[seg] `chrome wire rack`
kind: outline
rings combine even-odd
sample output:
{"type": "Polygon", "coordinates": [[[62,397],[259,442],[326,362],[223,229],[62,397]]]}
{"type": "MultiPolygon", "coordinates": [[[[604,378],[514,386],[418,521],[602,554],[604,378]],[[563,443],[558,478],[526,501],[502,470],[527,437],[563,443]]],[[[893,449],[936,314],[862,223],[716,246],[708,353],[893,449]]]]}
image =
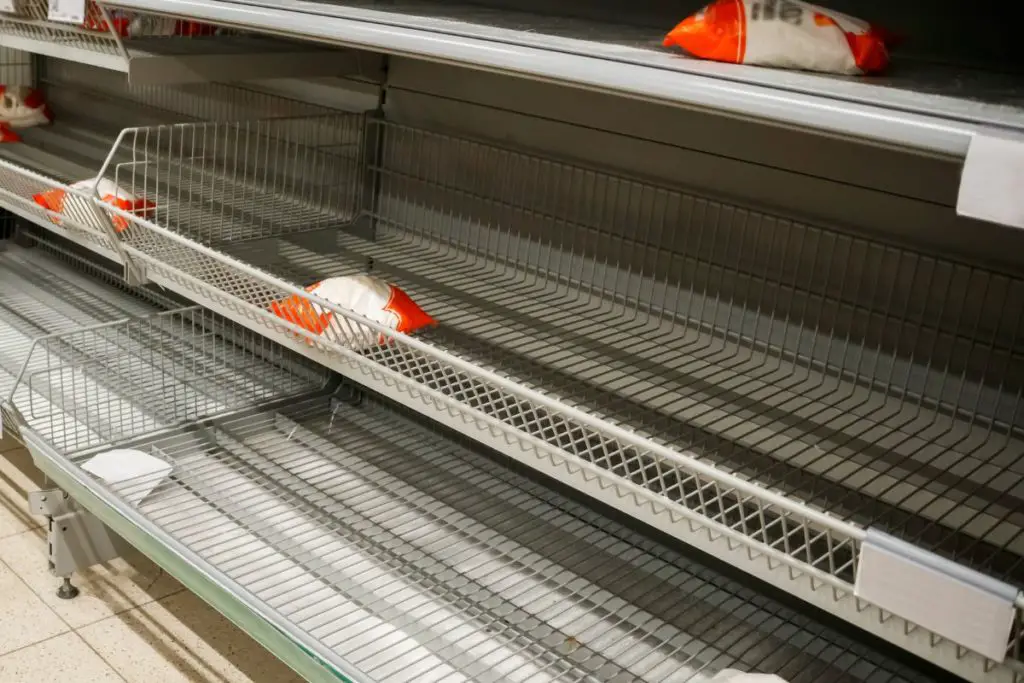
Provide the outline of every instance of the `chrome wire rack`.
{"type": "MultiPolygon", "coordinates": [[[[138,505],[138,512],[175,541],[195,566],[215,566],[226,579],[226,589],[243,599],[258,616],[275,615],[313,642],[314,653],[352,681],[575,681],[703,683],[724,667],[776,672],[794,683],[929,680],[850,641],[835,632],[698,564],[415,424],[392,407],[370,400],[357,405],[313,395],[277,411],[260,411],[207,422],[201,430],[189,429],[134,443],[173,467],[170,477],[138,505]]],[[[136,481],[93,485],[110,491],[114,504],[130,505],[136,481]]],[[[91,456],[84,453],[66,458],[81,478],[90,477],[78,467],[91,456]]],[[[101,418],[91,414],[86,424],[98,427],[101,418]]]]}
{"type": "Polygon", "coordinates": [[[854,598],[867,529],[877,529],[1016,586],[1024,585],[1020,512],[1022,356],[1019,341],[1024,281],[1008,274],[751,208],[512,149],[364,117],[133,128],[123,132],[99,175],[138,189],[158,207],[148,219],[91,199],[101,225],[78,225],[95,240],[104,238],[135,271],[392,398],[645,521],[977,681],[989,674],[985,659],[1019,658],[1018,630],[978,658],[925,625],[895,620],[882,609],[854,598]],[[395,334],[302,290],[323,277],[369,271],[401,286],[439,321],[440,327],[417,337],[395,334]],[[294,294],[335,312],[330,328],[318,337],[272,315],[269,305],[294,294]],[[357,352],[366,327],[385,335],[386,344],[357,352]],[[316,168],[328,168],[332,182],[320,182],[316,168]]]}
{"type": "Polygon", "coordinates": [[[122,442],[137,434],[154,432],[211,416],[314,390],[327,384],[327,370],[301,364],[270,341],[198,307],[194,307],[79,328],[73,331],[35,338],[4,407],[11,412],[4,422],[26,425],[61,452],[76,452],[93,447],[122,442]]]}
{"type": "Polygon", "coordinates": [[[118,137],[100,173],[132,196],[149,200],[155,208],[146,216],[159,225],[173,225],[177,231],[206,244],[339,227],[356,219],[362,194],[363,116],[355,113],[232,123],[200,123],[126,129],[118,137]]]}

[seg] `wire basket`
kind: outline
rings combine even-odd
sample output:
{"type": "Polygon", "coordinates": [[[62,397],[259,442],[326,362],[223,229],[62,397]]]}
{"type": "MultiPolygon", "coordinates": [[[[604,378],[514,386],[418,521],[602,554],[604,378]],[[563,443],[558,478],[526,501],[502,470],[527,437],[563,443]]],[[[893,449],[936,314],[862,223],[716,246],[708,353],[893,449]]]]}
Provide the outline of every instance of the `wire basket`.
{"type": "Polygon", "coordinates": [[[209,417],[260,406],[286,397],[311,393],[326,386],[330,373],[320,367],[304,362],[272,342],[204,309],[192,307],[141,318],[128,319],[43,337],[34,342],[18,378],[5,403],[5,428],[28,426],[62,453],[73,454],[100,446],[122,443],[209,417]]]}

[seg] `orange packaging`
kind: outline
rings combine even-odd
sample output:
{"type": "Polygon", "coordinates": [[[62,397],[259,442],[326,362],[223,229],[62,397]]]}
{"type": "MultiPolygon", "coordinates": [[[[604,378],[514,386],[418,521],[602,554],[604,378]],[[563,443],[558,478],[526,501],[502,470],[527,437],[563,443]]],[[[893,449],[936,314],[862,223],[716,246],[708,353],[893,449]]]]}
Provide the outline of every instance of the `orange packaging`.
{"type": "Polygon", "coordinates": [[[886,36],[877,28],[859,19],[798,0],[716,0],[700,11],[684,20],[668,33],[663,42],[666,47],[676,46],[698,58],[730,63],[759,65],[853,75],[877,73],[885,69],[888,63],[886,36]]]}
{"type": "Polygon", "coordinates": [[[21,137],[16,133],[17,129],[49,124],[53,119],[52,112],[44,100],[42,93],[35,89],[23,86],[10,87],[5,85],[0,85],[0,143],[9,142],[21,142],[21,137]]]}
{"type": "MultiPolygon", "coordinates": [[[[352,311],[397,332],[410,333],[426,327],[436,325],[436,321],[426,313],[399,287],[365,275],[329,278],[306,287],[306,291],[345,309],[352,311]]],[[[270,305],[270,310],[277,316],[317,335],[327,334],[333,336],[336,330],[340,341],[358,337],[355,346],[360,349],[385,342],[385,337],[370,330],[358,330],[359,325],[341,322],[332,329],[333,313],[307,298],[297,295],[293,295],[270,305]]]]}
{"type": "MultiPolygon", "coordinates": [[[[101,179],[97,187],[97,192],[101,201],[141,217],[149,217],[157,206],[144,198],[140,198],[121,188],[115,183],[107,179],[101,179]]],[[[61,189],[54,189],[33,195],[33,200],[39,205],[57,214],[63,214],[67,208],[70,201],[82,199],[74,195],[70,195],[61,189]]],[[[110,217],[116,232],[121,233],[129,227],[129,221],[122,216],[114,215],[110,217]]],[[[90,179],[73,183],[68,187],[90,193],[95,181],[90,179]]],[[[88,206],[82,206],[77,212],[83,220],[93,221],[93,215],[88,206]]],[[[56,224],[61,225],[60,219],[50,215],[50,220],[56,224]]]]}

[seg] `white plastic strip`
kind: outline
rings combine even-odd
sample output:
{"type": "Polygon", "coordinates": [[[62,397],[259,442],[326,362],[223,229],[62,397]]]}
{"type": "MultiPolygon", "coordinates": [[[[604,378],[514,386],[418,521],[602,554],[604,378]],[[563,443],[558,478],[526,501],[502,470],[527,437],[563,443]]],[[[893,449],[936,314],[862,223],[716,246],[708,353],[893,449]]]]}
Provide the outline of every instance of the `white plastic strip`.
{"type": "Polygon", "coordinates": [[[927,552],[876,530],[869,530],[862,544],[855,588],[856,596],[999,663],[1005,659],[1010,639],[1018,590],[1011,586],[927,552]]]}
{"type": "Polygon", "coordinates": [[[956,208],[959,215],[1017,228],[1024,228],[1024,138],[1004,134],[976,133],[972,136],[964,163],[956,208]]]}

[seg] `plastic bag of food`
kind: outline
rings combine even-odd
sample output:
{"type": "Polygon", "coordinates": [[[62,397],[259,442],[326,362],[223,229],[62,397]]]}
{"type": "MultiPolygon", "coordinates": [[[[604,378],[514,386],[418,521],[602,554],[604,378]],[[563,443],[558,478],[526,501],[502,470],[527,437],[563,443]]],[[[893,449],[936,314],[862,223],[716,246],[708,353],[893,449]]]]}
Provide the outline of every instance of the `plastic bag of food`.
{"type": "Polygon", "coordinates": [[[868,74],[882,71],[888,64],[886,37],[879,29],[859,19],[798,0],[716,0],[700,11],[684,20],[668,33],[663,43],[666,47],[675,46],[697,57],[716,61],[845,74],[868,74]]]}
{"type": "Polygon", "coordinates": [[[94,1],[87,4],[83,28],[92,31],[106,33],[111,32],[111,24],[115,33],[122,38],[128,37],[131,18],[124,10],[108,9],[107,14],[110,19],[110,24],[94,1]]]}
{"type": "Polygon", "coordinates": [[[17,142],[22,139],[15,131],[19,129],[47,124],[53,121],[52,112],[44,100],[41,92],[32,88],[21,86],[10,87],[0,84],[0,142],[17,142]]]}
{"type": "MultiPolygon", "coordinates": [[[[399,287],[366,275],[329,278],[306,287],[306,291],[395,331],[408,333],[437,324],[435,320],[425,312],[399,287]]],[[[333,313],[299,294],[271,304],[270,309],[275,315],[317,335],[327,334],[336,341],[351,342],[353,348],[360,350],[385,343],[385,336],[363,326],[340,321],[332,327],[333,313]]]]}
{"type": "Polygon", "coordinates": [[[752,674],[730,669],[724,669],[711,679],[710,683],[787,683],[785,680],[775,675],[763,674],[752,674]]]}
{"type": "Polygon", "coordinates": [[[183,37],[212,36],[219,33],[219,28],[213,25],[195,21],[158,16],[142,15],[136,15],[132,20],[128,28],[129,37],[139,38],[144,37],[183,37]]]}
{"type": "MultiPolygon", "coordinates": [[[[88,200],[60,189],[55,189],[33,195],[33,200],[39,205],[59,215],[67,212],[79,221],[92,225],[96,223],[97,217],[95,212],[88,204],[88,200]]],[[[141,217],[150,217],[157,206],[148,200],[128,192],[112,181],[104,178],[100,180],[97,186],[97,194],[102,201],[115,207],[141,217]]],[[[120,215],[111,215],[110,219],[115,231],[119,233],[128,228],[130,222],[120,215]]],[[[73,183],[68,187],[88,193],[92,192],[94,178],[73,183]]],[[[56,224],[62,224],[59,218],[50,215],[50,220],[56,224]]]]}
{"type": "Polygon", "coordinates": [[[110,24],[95,5],[90,5],[84,24],[85,29],[100,32],[109,32],[113,25],[113,31],[123,38],[212,36],[219,32],[219,28],[213,25],[195,21],[152,15],[139,15],[124,10],[108,9],[107,14],[110,18],[110,24]]]}

